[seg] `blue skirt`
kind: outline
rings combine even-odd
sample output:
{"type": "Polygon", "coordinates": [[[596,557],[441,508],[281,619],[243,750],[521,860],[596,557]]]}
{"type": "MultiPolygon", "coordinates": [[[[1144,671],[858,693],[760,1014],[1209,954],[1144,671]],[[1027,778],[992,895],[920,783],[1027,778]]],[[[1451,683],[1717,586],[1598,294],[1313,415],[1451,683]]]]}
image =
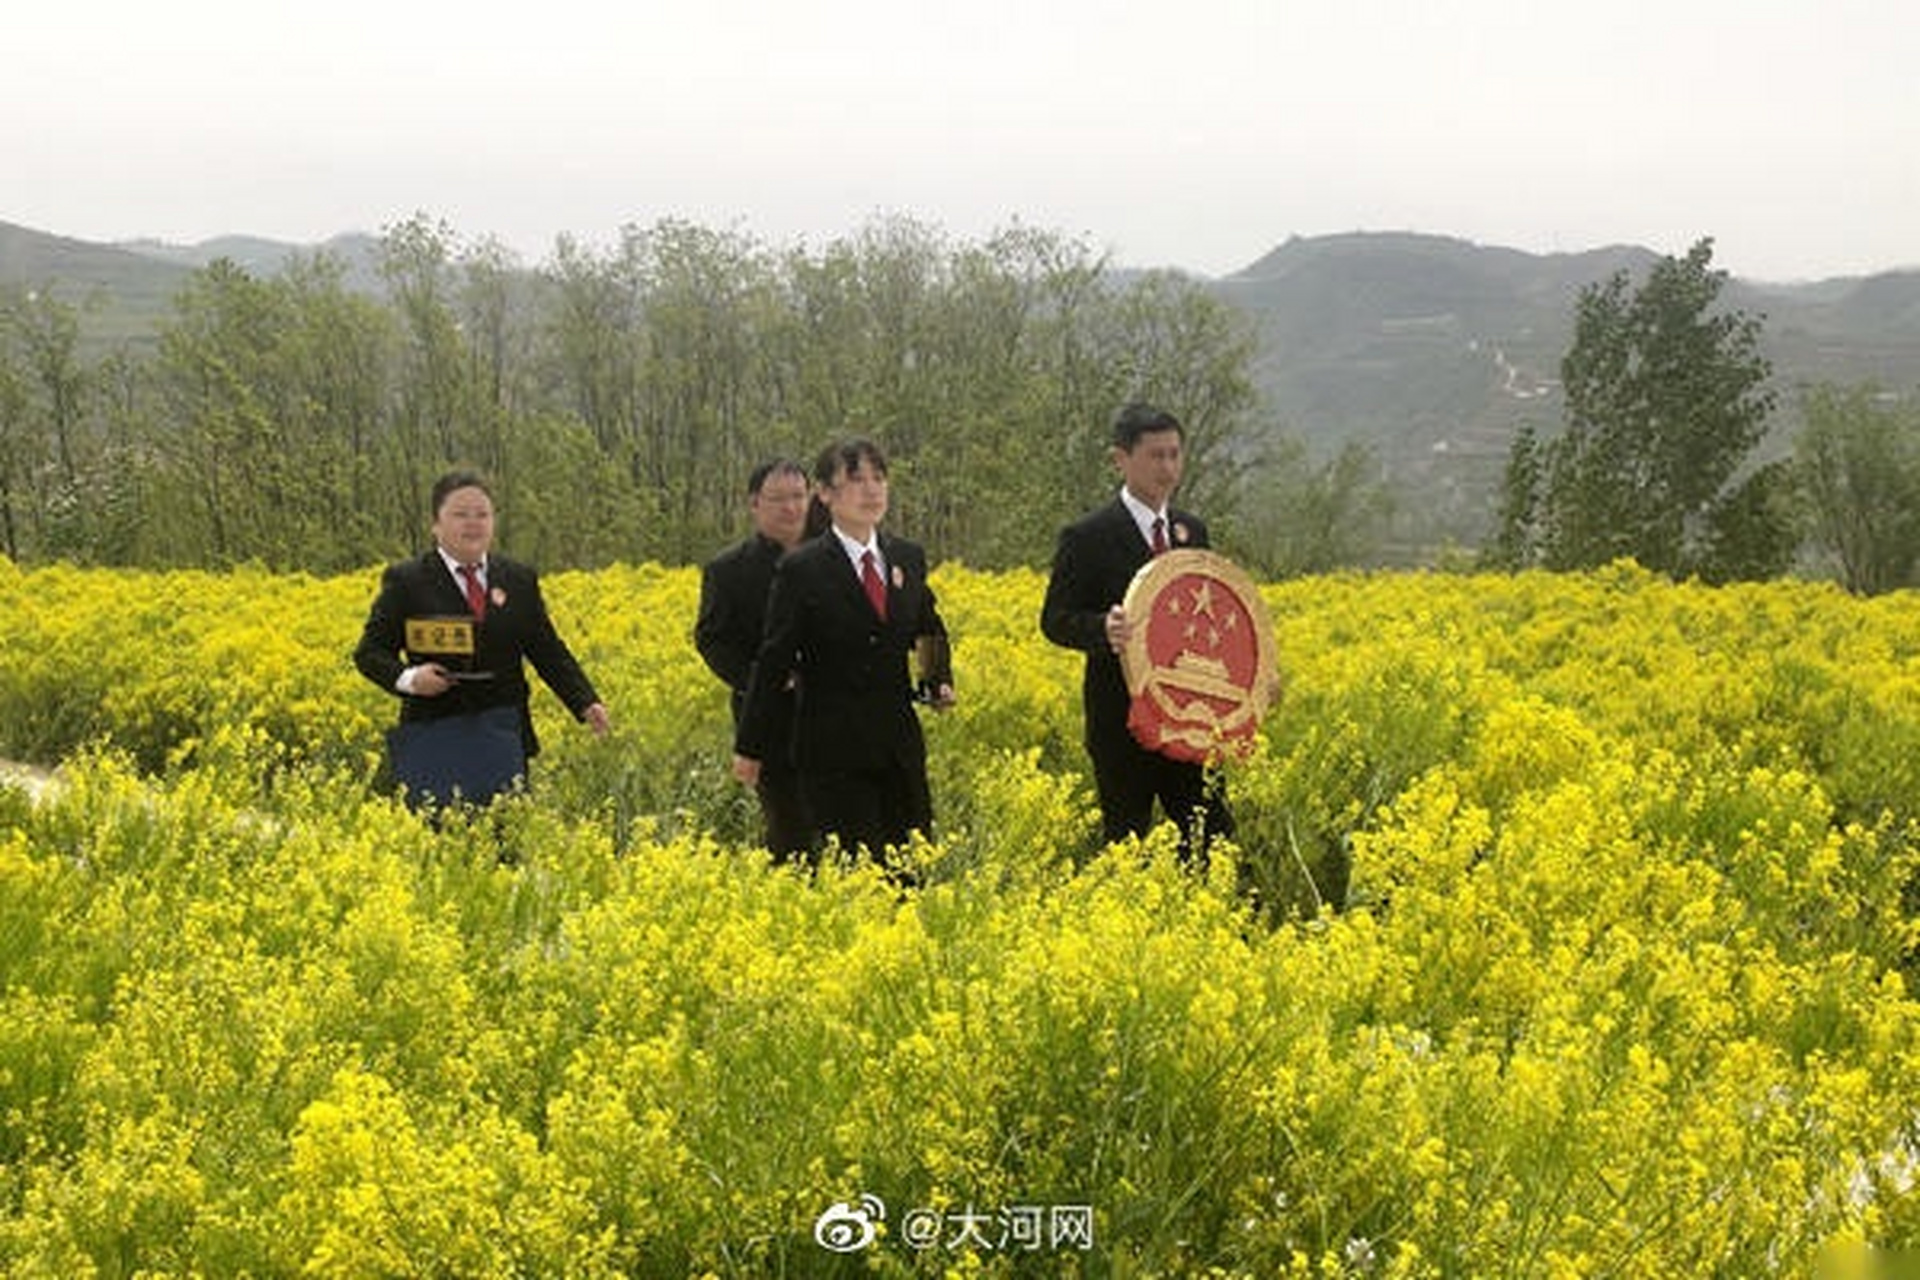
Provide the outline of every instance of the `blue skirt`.
{"type": "Polygon", "coordinates": [[[404,787],[406,802],[414,809],[462,802],[482,806],[511,787],[527,773],[519,708],[504,706],[468,714],[403,721],[387,732],[389,755],[395,779],[404,787]]]}

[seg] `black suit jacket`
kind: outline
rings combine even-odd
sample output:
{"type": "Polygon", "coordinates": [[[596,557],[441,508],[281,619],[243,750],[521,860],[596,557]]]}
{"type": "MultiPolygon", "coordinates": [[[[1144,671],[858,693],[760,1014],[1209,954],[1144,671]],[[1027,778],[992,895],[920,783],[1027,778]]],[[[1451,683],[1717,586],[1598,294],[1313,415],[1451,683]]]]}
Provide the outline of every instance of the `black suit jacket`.
{"type": "MultiPolygon", "coordinates": [[[[1110,607],[1121,602],[1136,573],[1152,558],[1151,550],[1125,505],[1117,498],[1089,513],[1060,532],[1041,614],[1041,630],[1053,643],[1083,651],[1087,656],[1082,688],[1089,750],[1115,749],[1133,742],[1126,724],[1130,701],[1120,660],[1107,643],[1104,620],[1110,607]]],[[[1204,549],[1210,545],[1206,523],[1188,512],[1168,509],[1169,544],[1174,548],[1204,549]]]]}
{"type": "MultiPolygon", "coordinates": [[[[711,671],[730,687],[734,724],[741,721],[753,665],[763,639],[768,600],[775,567],[785,551],[778,543],[756,534],[716,555],[703,569],[700,602],[694,630],[694,645],[711,671]]],[[[786,698],[786,719],[791,717],[791,697],[786,698]]]]}
{"type": "MultiPolygon", "coordinates": [[[[910,654],[921,636],[946,637],[928,581],[924,550],[914,542],[880,535],[879,547],[887,566],[888,617],[884,623],[875,615],[840,541],[830,531],[802,544],[778,562],[768,600],[766,623],[736,738],[737,753],[761,761],[785,755],[801,772],[870,769],[898,760],[924,769],[925,745],[913,700],[910,654]],[[796,687],[791,733],[783,736],[779,720],[780,692],[791,673],[796,687]]],[[[951,682],[951,671],[940,668],[928,674],[938,682],[951,682]]]]}
{"type": "Polygon", "coordinates": [[[373,683],[390,694],[406,666],[435,660],[453,671],[491,671],[492,679],[459,683],[436,698],[401,695],[401,720],[428,719],[506,706],[517,707],[528,757],[540,750],[529,710],[529,687],[523,664],[528,661],[577,719],[599,698],[571,651],[554,629],[542,596],[537,574],[531,567],[492,554],[487,558],[488,610],[477,628],[473,655],[446,656],[406,651],[406,625],[408,618],[471,617],[461,588],[436,551],[387,567],[354,653],[355,666],[373,683]]]}

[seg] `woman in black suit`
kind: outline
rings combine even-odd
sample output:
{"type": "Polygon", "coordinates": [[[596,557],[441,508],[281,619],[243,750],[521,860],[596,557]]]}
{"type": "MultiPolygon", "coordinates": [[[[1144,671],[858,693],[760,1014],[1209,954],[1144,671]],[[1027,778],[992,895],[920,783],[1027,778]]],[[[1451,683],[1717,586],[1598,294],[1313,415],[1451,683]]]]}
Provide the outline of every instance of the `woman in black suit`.
{"type": "Polygon", "coordinates": [[[785,752],[799,774],[802,790],[821,835],[837,837],[846,851],[863,845],[874,856],[931,827],[932,809],[909,657],[918,647],[930,655],[921,673],[924,697],[942,709],[954,701],[945,630],[928,583],[925,552],[918,544],[878,532],[889,501],[886,459],[876,444],[856,439],[828,447],[814,466],[815,493],[830,519],[829,529],[782,557],[774,573],[763,636],[736,737],[734,773],[743,783],[755,784],[763,762],[785,752]],[[790,678],[796,694],[790,737],[779,741],[779,693],[790,678]]]}
{"type": "Polygon", "coordinates": [[[375,685],[400,697],[400,725],[389,739],[396,774],[420,798],[448,801],[456,789],[465,800],[482,804],[524,774],[526,761],[540,751],[528,705],[530,691],[523,664],[528,661],[573,714],[603,736],[611,726],[607,709],[551,621],[533,568],[491,553],[495,522],[492,493],[479,475],[458,470],[442,476],[432,488],[434,550],[387,568],[354,652],[355,666],[375,685]]]}

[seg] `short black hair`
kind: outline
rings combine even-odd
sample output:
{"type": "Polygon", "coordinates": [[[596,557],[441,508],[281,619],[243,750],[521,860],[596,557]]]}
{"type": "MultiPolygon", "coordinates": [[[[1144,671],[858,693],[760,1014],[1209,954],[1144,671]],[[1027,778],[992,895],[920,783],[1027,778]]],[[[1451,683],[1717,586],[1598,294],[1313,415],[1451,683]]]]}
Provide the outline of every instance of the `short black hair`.
{"type": "Polygon", "coordinates": [[[1112,444],[1130,453],[1144,434],[1171,430],[1184,438],[1184,428],[1178,419],[1171,413],[1146,403],[1137,401],[1126,404],[1118,413],[1112,423],[1112,444]]]}
{"type": "Polygon", "coordinates": [[[869,439],[856,437],[830,444],[820,454],[815,463],[814,479],[820,485],[831,486],[836,475],[856,471],[864,461],[876,475],[885,476],[888,470],[886,458],[879,446],[869,439]]]}
{"type": "Polygon", "coordinates": [[[432,515],[437,518],[448,496],[457,490],[470,487],[480,489],[492,502],[494,498],[491,487],[484,477],[475,471],[457,469],[442,474],[433,484],[430,496],[432,515]]]}
{"type": "Polygon", "coordinates": [[[797,461],[787,456],[779,456],[759,463],[749,473],[747,485],[748,496],[758,496],[766,481],[776,475],[791,474],[799,476],[804,482],[807,478],[806,469],[797,461]]]}

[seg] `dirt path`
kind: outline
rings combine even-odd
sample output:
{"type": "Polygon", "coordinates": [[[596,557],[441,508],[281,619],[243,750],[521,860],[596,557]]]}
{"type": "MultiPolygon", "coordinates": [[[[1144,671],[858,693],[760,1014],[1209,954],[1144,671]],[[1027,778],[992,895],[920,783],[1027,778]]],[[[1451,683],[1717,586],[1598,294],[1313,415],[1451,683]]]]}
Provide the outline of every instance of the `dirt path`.
{"type": "Polygon", "coordinates": [[[48,770],[37,766],[0,758],[0,783],[20,786],[28,792],[29,796],[36,800],[55,782],[54,775],[48,770]]]}

